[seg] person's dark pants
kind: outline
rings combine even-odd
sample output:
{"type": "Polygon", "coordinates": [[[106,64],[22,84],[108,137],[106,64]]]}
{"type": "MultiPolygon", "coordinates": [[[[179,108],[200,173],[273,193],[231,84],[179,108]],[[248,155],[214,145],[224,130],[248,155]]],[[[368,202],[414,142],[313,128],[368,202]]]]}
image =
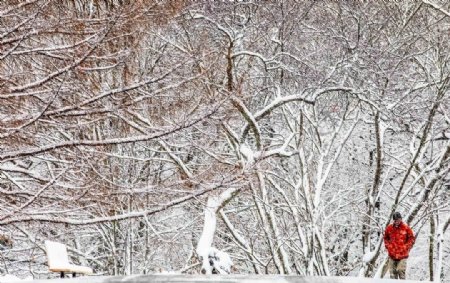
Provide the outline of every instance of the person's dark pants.
{"type": "Polygon", "coordinates": [[[396,260],[389,258],[389,264],[390,278],[393,279],[405,279],[406,275],[407,259],[397,260],[396,260]]]}

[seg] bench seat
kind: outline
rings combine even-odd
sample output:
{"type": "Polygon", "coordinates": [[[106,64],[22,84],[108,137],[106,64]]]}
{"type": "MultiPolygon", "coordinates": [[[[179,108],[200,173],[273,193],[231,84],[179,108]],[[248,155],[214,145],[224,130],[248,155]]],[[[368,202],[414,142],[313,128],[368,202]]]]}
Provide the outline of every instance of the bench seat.
{"type": "Polygon", "coordinates": [[[60,243],[46,240],[45,243],[45,247],[47,255],[48,261],[48,266],[50,271],[55,272],[60,272],[62,277],[64,277],[64,273],[68,272],[73,274],[74,277],[76,273],[88,275],[93,274],[92,268],[85,266],[70,264],[66,245],[60,243]]]}

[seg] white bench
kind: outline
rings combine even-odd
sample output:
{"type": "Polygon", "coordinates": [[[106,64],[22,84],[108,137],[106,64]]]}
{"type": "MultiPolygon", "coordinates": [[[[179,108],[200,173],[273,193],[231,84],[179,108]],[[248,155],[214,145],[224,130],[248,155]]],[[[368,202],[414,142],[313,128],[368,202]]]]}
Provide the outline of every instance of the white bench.
{"type": "Polygon", "coordinates": [[[45,242],[45,246],[48,262],[48,266],[50,271],[55,272],[60,272],[62,278],[64,278],[65,271],[66,272],[72,273],[74,278],[76,275],[76,273],[88,275],[93,273],[92,268],[78,265],[70,264],[66,246],[60,243],[46,240],[45,242]]]}

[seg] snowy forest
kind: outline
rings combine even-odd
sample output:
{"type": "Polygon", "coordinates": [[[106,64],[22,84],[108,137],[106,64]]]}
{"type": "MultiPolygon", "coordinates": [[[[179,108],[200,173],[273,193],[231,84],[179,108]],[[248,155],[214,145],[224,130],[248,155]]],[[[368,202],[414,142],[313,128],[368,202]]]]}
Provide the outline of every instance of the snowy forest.
{"type": "Polygon", "coordinates": [[[233,262],[232,274],[287,274],[307,276],[359,276],[376,278],[386,276],[387,253],[383,244],[383,232],[398,210],[418,238],[408,260],[407,278],[450,283],[450,2],[443,0],[353,1],[273,0],[1,0],[0,9],[0,273],[38,279],[55,278],[60,275],[48,271],[44,240],[51,240],[67,244],[72,262],[92,267],[97,275],[116,275],[164,273],[200,274],[202,266],[199,241],[208,231],[211,247],[228,254],[233,262]]]}

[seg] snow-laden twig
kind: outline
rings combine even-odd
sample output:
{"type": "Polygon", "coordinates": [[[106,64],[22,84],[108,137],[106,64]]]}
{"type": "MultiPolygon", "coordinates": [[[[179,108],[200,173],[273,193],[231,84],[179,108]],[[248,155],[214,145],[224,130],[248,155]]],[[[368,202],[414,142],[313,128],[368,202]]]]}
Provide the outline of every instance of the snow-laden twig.
{"type": "MultiPolygon", "coordinates": [[[[422,181],[425,176],[429,175],[434,179],[438,179],[442,176],[445,175],[445,171],[437,172],[434,171],[441,169],[441,164],[436,162],[444,156],[442,154],[441,156],[437,158],[432,162],[425,168],[419,171],[419,173],[405,190],[403,194],[402,194],[400,198],[400,202],[407,198],[410,194],[416,187],[418,183],[422,181]]],[[[419,203],[415,204],[421,205],[420,201],[419,203]]],[[[427,187],[427,185],[424,186],[427,187]]]]}
{"type": "MultiPolygon", "coordinates": [[[[307,240],[300,226],[301,221],[299,217],[300,214],[298,209],[299,203],[296,199],[296,203],[292,203],[290,199],[287,195],[285,191],[270,177],[268,177],[269,182],[270,182],[277,191],[282,195],[290,210],[291,211],[295,221],[296,231],[299,237],[302,255],[302,256],[306,256],[308,252],[307,240]]],[[[295,189],[299,191],[299,189],[296,185],[295,189]]]]}
{"type": "MultiPolygon", "coordinates": [[[[139,93],[143,95],[141,95],[137,97],[132,99],[131,103],[135,104],[136,103],[140,102],[146,99],[156,97],[158,94],[163,93],[169,90],[177,88],[181,86],[198,78],[200,78],[203,73],[201,73],[196,75],[182,80],[178,80],[174,83],[166,85],[162,87],[159,87],[152,91],[153,92],[148,92],[143,89],[139,89],[139,93]]],[[[154,83],[159,81],[166,77],[172,72],[174,71],[182,65],[177,65],[177,66],[164,74],[163,75],[156,78],[149,82],[136,86],[139,87],[149,83],[154,83]]],[[[124,90],[128,92],[129,89],[124,90]]],[[[134,90],[135,87],[131,86],[134,90]]]]}
{"type": "Polygon", "coordinates": [[[72,105],[57,109],[52,111],[47,111],[46,116],[61,114],[67,112],[77,109],[112,95],[125,92],[136,89],[140,87],[160,81],[167,77],[171,73],[175,70],[181,66],[179,64],[173,68],[159,76],[155,78],[150,78],[130,85],[109,90],[91,98],[85,100],[81,102],[76,105],[72,105]]]}
{"type": "MultiPolygon", "coordinates": [[[[281,96],[280,90],[278,89],[277,97],[262,109],[256,112],[253,116],[255,121],[258,121],[270,114],[276,109],[281,106],[287,103],[296,101],[300,101],[304,103],[314,105],[317,97],[326,93],[335,91],[354,92],[353,88],[343,87],[326,87],[328,88],[317,89],[312,95],[312,99],[308,98],[308,96],[303,93],[284,96],[281,96]]],[[[251,125],[247,124],[242,132],[243,139],[247,135],[251,125]]]]}
{"type": "Polygon", "coordinates": [[[19,3],[15,5],[9,5],[9,9],[6,9],[2,11],[0,11],[0,17],[2,17],[5,15],[7,15],[13,11],[29,5],[41,1],[39,0],[28,0],[26,1],[22,1],[19,3]]]}
{"type": "MultiPolygon", "coordinates": [[[[232,97],[231,99],[232,103],[244,117],[248,124],[251,128],[252,129],[255,136],[256,146],[257,144],[257,149],[260,150],[261,148],[261,131],[259,127],[255,118],[243,102],[243,101],[236,97],[232,97]]],[[[243,140],[240,141],[243,142],[243,140]]]]}
{"type": "Polygon", "coordinates": [[[53,51],[57,51],[61,50],[74,48],[81,45],[81,44],[85,43],[94,38],[98,35],[95,34],[94,35],[84,38],[84,39],[69,45],[64,45],[48,47],[41,47],[27,50],[23,50],[10,53],[13,55],[19,55],[33,53],[37,53],[53,51]]]}
{"type": "Polygon", "coordinates": [[[74,62],[61,69],[55,71],[44,78],[34,81],[25,85],[18,86],[16,87],[12,87],[11,90],[13,92],[19,91],[23,91],[27,89],[38,87],[54,78],[59,76],[74,68],[84,62],[97,48],[101,42],[105,39],[109,32],[112,26],[109,26],[103,30],[96,44],[87,51],[82,57],[78,59],[74,62]]]}
{"type": "Polygon", "coordinates": [[[341,86],[332,86],[334,87],[329,87],[318,89],[312,94],[312,101],[316,101],[317,98],[322,95],[329,92],[335,92],[339,91],[344,92],[357,93],[357,92],[354,88],[341,86]]]}
{"type": "Polygon", "coordinates": [[[26,208],[27,207],[32,203],[46,190],[54,184],[57,180],[58,179],[68,171],[68,167],[67,169],[61,172],[54,178],[39,190],[36,194],[31,197],[23,204],[9,213],[0,217],[0,222],[1,222],[26,208]]]}
{"type": "Polygon", "coordinates": [[[434,84],[426,83],[419,83],[414,87],[412,87],[404,92],[404,94],[395,101],[394,102],[387,105],[386,108],[388,111],[392,111],[393,109],[399,105],[402,105],[402,101],[403,103],[407,97],[412,95],[412,93],[416,92],[416,91],[424,89],[434,84]]]}
{"type": "MultiPolygon", "coordinates": [[[[23,26],[30,21],[36,18],[36,17],[40,12],[39,10],[38,12],[33,14],[26,18],[22,21],[19,23],[18,23],[13,27],[9,29],[2,34],[0,34],[0,39],[2,39],[9,35],[10,34],[16,31],[21,27],[23,26]]],[[[9,54],[11,54],[10,52],[9,54]]]]}
{"type": "Polygon", "coordinates": [[[221,25],[212,19],[208,17],[201,14],[193,14],[191,15],[193,19],[203,19],[213,24],[217,27],[217,29],[221,31],[227,36],[230,41],[230,42],[234,40],[235,40],[235,36],[231,32],[221,25]]]}
{"type": "Polygon", "coordinates": [[[325,170],[323,170],[323,166],[325,162],[325,158],[329,153],[334,140],[337,134],[340,130],[344,122],[345,116],[341,119],[341,122],[334,134],[327,149],[326,150],[319,160],[318,168],[317,173],[318,179],[317,181],[315,195],[313,204],[315,208],[319,207],[319,204],[321,196],[321,192],[326,181],[332,168],[335,164],[352,133],[356,126],[360,122],[359,117],[360,113],[358,110],[357,116],[354,122],[346,133],[344,137],[340,143],[334,155],[325,170]]]}
{"type": "Polygon", "coordinates": [[[295,101],[300,101],[309,104],[313,105],[315,102],[315,100],[307,99],[305,95],[303,93],[301,94],[297,94],[285,96],[279,96],[272,101],[266,106],[262,109],[258,111],[254,114],[255,120],[257,121],[263,118],[269,114],[275,109],[287,103],[295,101]]]}
{"type": "Polygon", "coordinates": [[[237,230],[232,224],[225,213],[222,208],[222,210],[220,210],[220,214],[225,224],[230,232],[233,236],[237,243],[247,254],[252,263],[255,270],[256,274],[262,274],[261,270],[260,270],[259,266],[264,266],[262,260],[257,257],[254,252],[253,249],[248,243],[244,237],[240,235],[240,234],[237,230]]]}
{"type": "Polygon", "coordinates": [[[260,160],[268,158],[274,156],[280,156],[287,157],[291,156],[297,152],[291,151],[287,151],[287,149],[292,140],[295,136],[295,134],[291,134],[287,137],[282,145],[276,148],[267,151],[257,152],[255,155],[256,158],[260,160]]]}
{"type": "Polygon", "coordinates": [[[398,190],[397,191],[393,207],[392,205],[390,216],[394,213],[399,203],[400,198],[404,188],[411,173],[416,164],[416,162],[420,161],[421,157],[424,153],[425,150],[429,144],[428,136],[429,136],[433,125],[433,121],[437,112],[437,110],[442,102],[443,97],[445,92],[441,90],[437,95],[436,99],[433,104],[433,105],[428,114],[423,130],[421,130],[422,134],[420,138],[419,144],[416,150],[412,152],[413,156],[411,161],[403,177],[398,190]]]}
{"type": "MultiPolygon", "coordinates": [[[[448,164],[450,157],[450,140],[447,146],[442,152],[438,159],[439,159],[438,165],[433,168],[432,178],[426,183],[423,190],[422,190],[418,199],[415,203],[410,209],[409,216],[406,221],[410,223],[418,213],[419,211],[424,205],[428,200],[432,191],[436,190],[440,181],[441,183],[447,174],[448,175],[450,171],[450,167],[445,165],[448,164]]],[[[404,197],[406,198],[406,194],[404,197]]],[[[424,172],[425,170],[421,171],[424,172]]]]}
{"type": "Polygon", "coordinates": [[[19,188],[23,191],[22,192],[26,191],[20,184],[16,184],[14,179],[7,173],[22,174],[29,177],[34,179],[40,182],[47,182],[50,180],[38,174],[38,172],[32,170],[28,170],[20,167],[16,165],[11,162],[6,162],[2,164],[0,164],[0,171],[3,174],[12,182],[19,188]]]}
{"type": "Polygon", "coordinates": [[[274,210],[269,202],[269,196],[268,191],[266,186],[265,177],[260,171],[257,174],[259,182],[259,186],[263,203],[262,207],[265,214],[265,217],[268,222],[268,227],[270,231],[274,238],[274,246],[273,244],[274,252],[273,250],[275,260],[279,259],[282,274],[292,274],[290,260],[285,248],[285,242],[282,238],[275,215],[274,210]]]}
{"type": "MultiPolygon", "coordinates": [[[[279,270],[281,274],[285,273],[283,265],[276,250],[276,246],[274,242],[274,238],[272,234],[271,225],[270,227],[268,216],[263,202],[265,202],[264,196],[264,192],[262,192],[263,197],[262,202],[259,198],[257,191],[254,185],[250,182],[250,188],[252,189],[253,197],[255,198],[255,202],[257,210],[262,222],[265,235],[267,239],[267,242],[269,246],[272,258],[277,270],[279,270]]],[[[258,172],[258,177],[260,185],[260,190],[264,190],[263,186],[265,186],[263,177],[261,179],[261,173],[258,172]]]]}
{"type": "Polygon", "coordinates": [[[166,152],[170,157],[179,167],[188,178],[192,180],[193,176],[189,169],[187,167],[185,163],[174,153],[164,141],[158,141],[158,144],[161,145],[166,152]]]}
{"type": "Polygon", "coordinates": [[[239,152],[245,160],[244,165],[245,168],[249,168],[259,161],[269,158],[273,156],[279,156],[288,157],[293,155],[297,152],[291,151],[287,151],[288,147],[295,135],[296,134],[291,134],[284,142],[283,144],[279,146],[269,150],[255,151],[250,148],[246,143],[242,143],[239,148],[239,152]]]}
{"type": "Polygon", "coordinates": [[[444,14],[448,17],[450,17],[450,12],[443,9],[443,8],[438,5],[427,0],[422,0],[422,2],[432,7],[438,11],[439,11],[444,14]]]}
{"type": "Polygon", "coordinates": [[[186,196],[176,199],[164,204],[160,204],[158,208],[148,209],[140,211],[126,212],[126,213],[105,217],[96,217],[88,219],[75,219],[66,217],[45,215],[46,213],[42,211],[41,215],[24,215],[18,216],[14,215],[7,219],[0,221],[0,225],[8,225],[6,224],[36,221],[54,223],[58,223],[72,225],[87,225],[103,223],[143,217],[143,216],[155,214],[191,200],[222,187],[224,186],[221,184],[213,186],[204,189],[198,190],[186,196]]]}
{"type": "Polygon", "coordinates": [[[115,144],[133,143],[136,142],[153,140],[159,138],[163,137],[176,132],[190,127],[200,122],[214,114],[217,110],[219,106],[217,106],[204,115],[185,122],[166,131],[162,132],[135,136],[129,137],[108,139],[102,140],[82,140],[66,141],[62,142],[39,147],[31,148],[7,153],[0,155],[0,161],[3,161],[20,157],[29,156],[38,154],[50,151],[61,148],[67,148],[81,146],[103,146],[115,144]]]}
{"type": "Polygon", "coordinates": [[[25,128],[34,123],[44,115],[44,114],[49,108],[55,100],[59,94],[63,84],[65,82],[66,76],[64,76],[64,78],[60,84],[59,85],[57,90],[50,100],[43,108],[37,115],[30,120],[23,124],[17,127],[7,130],[12,130],[4,134],[0,134],[0,139],[2,139],[8,137],[17,132],[25,128]]]}

